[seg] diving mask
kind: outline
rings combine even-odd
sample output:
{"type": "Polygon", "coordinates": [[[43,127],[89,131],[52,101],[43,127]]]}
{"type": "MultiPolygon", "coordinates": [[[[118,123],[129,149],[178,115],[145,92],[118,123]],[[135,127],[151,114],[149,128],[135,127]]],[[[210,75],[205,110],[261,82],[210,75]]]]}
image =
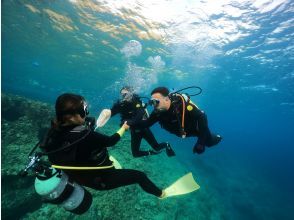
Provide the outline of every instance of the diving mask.
{"type": "Polygon", "coordinates": [[[154,107],[158,106],[160,102],[160,100],[156,99],[150,99],[148,103],[150,105],[154,107]]]}
{"type": "Polygon", "coordinates": [[[128,91],[124,92],[121,92],[121,100],[124,101],[130,102],[131,101],[133,97],[133,93],[132,93],[128,91]]]}

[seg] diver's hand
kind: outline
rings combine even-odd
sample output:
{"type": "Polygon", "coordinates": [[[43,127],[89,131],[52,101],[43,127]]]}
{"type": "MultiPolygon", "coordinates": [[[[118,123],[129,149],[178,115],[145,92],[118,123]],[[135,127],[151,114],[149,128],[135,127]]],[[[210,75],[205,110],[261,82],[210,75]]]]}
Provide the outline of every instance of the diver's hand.
{"type": "Polygon", "coordinates": [[[122,128],[125,128],[123,129],[128,130],[130,126],[126,123],[128,122],[126,120],[122,126],[122,128]]]}
{"type": "Polygon", "coordinates": [[[132,126],[134,124],[132,120],[130,120],[126,121],[126,122],[128,126],[132,126]]]}

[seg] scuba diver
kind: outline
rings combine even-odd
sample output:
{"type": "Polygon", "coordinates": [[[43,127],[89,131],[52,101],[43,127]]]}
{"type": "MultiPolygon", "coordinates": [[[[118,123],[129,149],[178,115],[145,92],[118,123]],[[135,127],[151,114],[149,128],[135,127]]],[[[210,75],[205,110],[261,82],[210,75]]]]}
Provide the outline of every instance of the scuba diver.
{"type": "Polygon", "coordinates": [[[78,184],[100,190],[107,190],[116,188],[122,186],[138,183],[144,191],[159,197],[162,195],[162,190],[157,187],[144,173],[136,170],[126,169],[114,169],[108,153],[107,148],[116,144],[120,139],[123,134],[129,127],[125,122],[118,131],[111,136],[104,135],[89,129],[84,125],[86,121],[86,116],[89,114],[88,109],[83,97],[78,95],[66,93],[58,97],[55,107],[56,111],[56,118],[53,122],[47,138],[42,145],[42,147],[48,155],[49,160],[52,164],[60,166],[74,166],[78,169],[65,169],[64,171],[69,177],[74,179],[78,184]],[[110,166],[111,168],[92,170],[79,170],[78,167],[106,167],[110,166]]]}
{"type": "Polygon", "coordinates": [[[166,87],[156,87],[151,93],[151,98],[149,104],[153,106],[154,110],[148,119],[140,122],[139,123],[135,121],[131,120],[127,121],[128,125],[133,126],[138,126],[144,128],[151,126],[158,121],[162,128],[170,132],[171,133],[183,138],[197,136],[198,139],[193,149],[193,153],[201,154],[205,151],[205,147],[211,147],[218,144],[222,138],[220,135],[216,135],[211,133],[208,127],[208,123],[206,114],[197,106],[191,101],[189,96],[185,94],[180,94],[179,92],[188,88],[196,88],[200,89],[199,93],[194,95],[200,94],[202,90],[200,87],[189,87],[180,90],[176,92],[170,93],[166,87]]]}
{"type": "Polygon", "coordinates": [[[69,93],[65,93],[58,97],[55,105],[56,117],[51,123],[51,127],[44,139],[35,146],[29,155],[29,161],[25,168],[18,175],[25,177],[30,169],[36,174],[35,185],[35,190],[43,199],[43,201],[61,205],[66,210],[76,214],[82,214],[88,210],[92,203],[92,196],[83,186],[98,190],[109,190],[123,186],[134,184],[139,184],[144,191],[161,199],[174,196],[190,193],[200,188],[193,178],[192,173],[188,173],[163,190],[156,186],[147,176],[144,172],[132,169],[122,169],[114,165],[119,163],[109,156],[107,148],[116,144],[120,139],[123,134],[129,127],[125,122],[117,132],[110,136],[104,135],[94,131],[95,119],[87,117],[89,113],[87,105],[84,98],[79,95],[69,93]],[[49,162],[45,162],[41,160],[41,156],[48,156],[49,162]],[[32,154],[39,147],[43,151],[32,154]]]}
{"type": "MultiPolygon", "coordinates": [[[[102,127],[107,121],[111,117],[119,113],[121,117],[121,125],[124,121],[131,120],[137,122],[148,119],[148,114],[146,109],[146,105],[141,101],[139,95],[135,94],[133,88],[128,86],[124,86],[120,91],[121,99],[116,102],[110,109],[104,109],[101,113],[99,118],[104,121],[102,123],[98,123],[98,127],[102,127]]],[[[141,128],[134,126],[130,126],[131,140],[131,148],[133,157],[140,157],[150,155],[155,155],[161,152],[165,149],[168,156],[174,156],[175,154],[171,147],[169,143],[166,142],[158,144],[154,136],[149,128],[141,128]],[[140,145],[143,137],[153,149],[153,150],[144,151],[140,150],[140,145]]]]}

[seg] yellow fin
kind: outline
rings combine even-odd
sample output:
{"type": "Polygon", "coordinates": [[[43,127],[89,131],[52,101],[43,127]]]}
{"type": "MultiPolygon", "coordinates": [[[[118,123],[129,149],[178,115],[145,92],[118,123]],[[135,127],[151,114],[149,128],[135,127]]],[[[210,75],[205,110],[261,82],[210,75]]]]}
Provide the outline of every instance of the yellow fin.
{"type": "Polygon", "coordinates": [[[114,167],[117,169],[122,169],[122,167],[120,163],[111,155],[110,154],[109,158],[113,163],[114,167]]]}
{"type": "Polygon", "coordinates": [[[200,187],[195,181],[191,172],[187,174],[180,178],[175,182],[165,189],[164,190],[165,195],[162,197],[165,198],[173,196],[181,195],[190,193],[199,189],[200,187]]]}

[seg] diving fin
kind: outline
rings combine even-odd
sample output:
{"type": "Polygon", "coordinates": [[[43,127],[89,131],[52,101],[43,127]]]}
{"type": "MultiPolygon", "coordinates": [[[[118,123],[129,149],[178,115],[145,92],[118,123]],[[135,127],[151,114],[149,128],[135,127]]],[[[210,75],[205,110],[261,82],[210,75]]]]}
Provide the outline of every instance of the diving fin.
{"type": "Polygon", "coordinates": [[[172,149],[170,144],[169,143],[165,143],[167,144],[166,147],[166,153],[168,157],[171,157],[176,155],[173,149],[172,149]]]}
{"type": "Polygon", "coordinates": [[[109,158],[113,163],[114,167],[117,169],[122,169],[122,167],[120,163],[111,155],[110,154],[109,158]]]}
{"type": "Polygon", "coordinates": [[[109,109],[103,109],[100,114],[96,122],[96,128],[101,127],[103,127],[107,122],[110,118],[111,116],[111,110],[109,109]]]}
{"type": "Polygon", "coordinates": [[[217,145],[222,139],[223,138],[219,135],[211,134],[211,137],[208,141],[207,146],[210,147],[217,145]]]}
{"type": "Polygon", "coordinates": [[[195,181],[191,172],[187,174],[180,178],[175,182],[171,185],[165,189],[164,188],[164,193],[161,199],[174,196],[186,194],[190,193],[199,189],[200,187],[195,181]]]}

